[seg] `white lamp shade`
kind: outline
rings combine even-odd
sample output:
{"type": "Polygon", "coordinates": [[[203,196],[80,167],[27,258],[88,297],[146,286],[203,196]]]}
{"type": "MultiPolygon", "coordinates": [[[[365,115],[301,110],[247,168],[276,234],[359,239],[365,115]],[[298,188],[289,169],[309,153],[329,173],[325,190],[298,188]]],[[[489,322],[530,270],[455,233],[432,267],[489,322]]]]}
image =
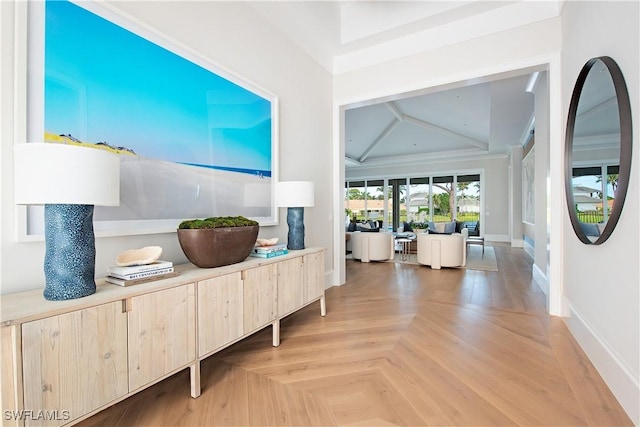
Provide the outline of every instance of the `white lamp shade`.
{"type": "Polygon", "coordinates": [[[25,143],[14,145],[14,200],[16,204],[34,205],[43,204],[72,204],[114,206],[119,205],[120,191],[120,160],[118,155],[102,149],[55,143],[25,143]]]}
{"type": "Polygon", "coordinates": [[[314,206],[314,186],[313,182],[299,181],[287,181],[283,182],[278,182],[276,189],[276,207],[310,207],[314,206]]]}

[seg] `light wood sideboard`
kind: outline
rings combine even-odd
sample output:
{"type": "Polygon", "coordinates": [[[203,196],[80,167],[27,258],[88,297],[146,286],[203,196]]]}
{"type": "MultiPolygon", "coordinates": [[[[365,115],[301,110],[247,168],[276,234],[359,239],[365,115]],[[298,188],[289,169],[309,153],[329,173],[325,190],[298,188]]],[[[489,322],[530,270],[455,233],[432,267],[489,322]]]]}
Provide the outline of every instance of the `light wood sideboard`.
{"type": "Polygon", "coordinates": [[[250,258],[238,264],[203,270],[190,264],[176,266],[179,276],[123,288],[98,280],[97,293],[80,299],[63,301],[46,301],[39,290],[1,296],[1,335],[2,425],[22,426],[41,425],[72,425],[186,368],[190,368],[191,394],[194,398],[200,396],[200,361],[271,324],[274,347],[280,344],[279,320],[309,304],[320,301],[320,315],[326,316],[324,289],[324,248],[308,248],[270,259],[250,258]]]}

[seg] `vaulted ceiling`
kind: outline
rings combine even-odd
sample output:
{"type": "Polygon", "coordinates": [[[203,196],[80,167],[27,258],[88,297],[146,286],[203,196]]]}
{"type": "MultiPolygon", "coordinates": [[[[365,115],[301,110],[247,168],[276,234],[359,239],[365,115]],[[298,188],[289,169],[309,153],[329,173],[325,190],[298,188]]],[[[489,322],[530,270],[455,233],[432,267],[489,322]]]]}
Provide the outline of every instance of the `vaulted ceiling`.
{"type": "Polygon", "coordinates": [[[525,90],[531,78],[531,72],[521,75],[472,85],[433,91],[428,93],[346,110],[345,133],[345,150],[347,167],[400,164],[421,159],[427,160],[453,158],[460,159],[488,155],[505,154],[513,145],[525,143],[533,126],[534,96],[525,90]]]}

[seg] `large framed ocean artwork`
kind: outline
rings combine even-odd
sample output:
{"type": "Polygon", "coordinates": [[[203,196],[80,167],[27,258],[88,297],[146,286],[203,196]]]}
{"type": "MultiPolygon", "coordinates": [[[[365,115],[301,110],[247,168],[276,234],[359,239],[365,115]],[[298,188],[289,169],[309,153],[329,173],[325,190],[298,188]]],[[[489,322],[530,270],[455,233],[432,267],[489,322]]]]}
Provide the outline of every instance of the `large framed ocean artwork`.
{"type": "MultiPolygon", "coordinates": [[[[277,97],[231,74],[190,49],[125,19],[112,10],[91,2],[48,1],[44,2],[29,2],[29,83],[27,140],[74,144],[95,145],[117,152],[121,160],[120,207],[95,206],[94,225],[97,235],[115,235],[172,232],[183,219],[242,215],[259,221],[261,225],[276,225],[277,218],[273,195],[277,172],[277,97]]],[[[41,212],[35,207],[28,207],[26,223],[26,235],[42,234],[41,212]]]]}

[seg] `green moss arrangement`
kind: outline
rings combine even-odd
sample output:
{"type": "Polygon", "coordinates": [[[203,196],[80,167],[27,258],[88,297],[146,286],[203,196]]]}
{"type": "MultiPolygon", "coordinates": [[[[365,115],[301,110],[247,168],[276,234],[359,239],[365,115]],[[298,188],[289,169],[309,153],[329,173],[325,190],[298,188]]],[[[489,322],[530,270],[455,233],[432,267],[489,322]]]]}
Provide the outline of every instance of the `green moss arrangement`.
{"type": "Polygon", "coordinates": [[[251,220],[242,216],[237,216],[235,217],[212,217],[204,219],[198,219],[186,220],[180,223],[178,229],[206,229],[219,228],[236,227],[255,226],[259,225],[257,221],[251,220]]]}

